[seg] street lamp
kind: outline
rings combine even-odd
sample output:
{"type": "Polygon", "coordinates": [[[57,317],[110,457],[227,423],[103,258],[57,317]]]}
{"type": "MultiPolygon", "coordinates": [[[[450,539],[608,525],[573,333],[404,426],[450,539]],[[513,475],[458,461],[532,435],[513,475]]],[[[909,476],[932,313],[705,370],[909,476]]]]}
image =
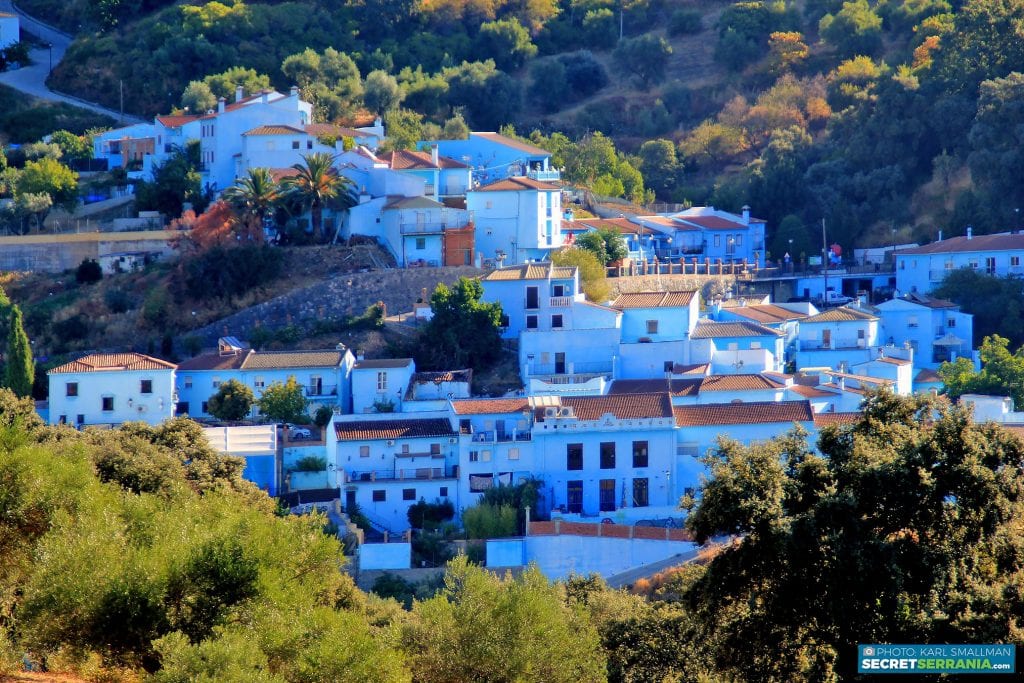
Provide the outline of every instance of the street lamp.
{"type": "Polygon", "coordinates": [[[52,72],[52,46],[53,48],[52,42],[47,44],[48,49],[49,53],[49,69],[48,73],[52,72]]]}

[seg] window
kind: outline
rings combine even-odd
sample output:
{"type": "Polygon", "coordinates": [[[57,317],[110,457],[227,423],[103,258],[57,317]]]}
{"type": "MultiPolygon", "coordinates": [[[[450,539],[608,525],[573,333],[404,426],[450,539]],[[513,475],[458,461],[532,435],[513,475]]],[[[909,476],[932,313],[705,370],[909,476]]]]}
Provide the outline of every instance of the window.
{"type": "Polygon", "coordinates": [[[68,382],[66,385],[66,397],[78,397],[78,382],[68,382]]]}
{"type": "Polygon", "coordinates": [[[560,313],[555,315],[552,315],[551,320],[551,327],[555,329],[563,328],[563,317],[560,313]]]}
{"type": "Polygon", "coordinates": [[[480,453],[480,458],[482,462],[491,462],[491,450],[482,450],[480,453]]]}
{"type": "Polygon", "coordinates": [[[430,444],[430,454],[437,455],[441,453],[441,444],[437,443],[432,443],[434,444],[430,444]]]}
{"type": "Polygon", "coordinates": [[[201,404],[201,413],[208,413],[208,402],[204,400],[201,404]]]}
{"type": "Polygon", "coordinates": [[[525,308],[530,309],[535,309],[539,308],[539,288],[536,286],[530,286],[526,288],[526,303],[525,308]]]}
{"type": "Polygon", "coordinates": [[[646,320],[646,326],[647,334],[658,334],[658,320],[646,320]]]}
{"type": "Polygon", "coordinates": [[[189,389],[191,389],[193,385],[193,381],[191,376],[185,376],[184,379],[184,388],[189,389]]]}
{"type": "Polygon", "coordinates": [[[552,284],[552,297],[560,297],[565,296],[565,285],[561,284],[552,284]]]}
{"type": "Polygon", "coordinates": [[[503,313],[500,320],[499,325],[502,328],[508,328],[509,326],[510,320],[508,315],[503,313]]]}
{"type": "Polygon", "coordinates": [[[649,505],[649,483],[647,478],[633,478],[633,507],[645,507],[649,505]]]}
{"type": "Polygon", "coordinates": [[[649,462],[648,449],[648,441],[634,441],[632,450],[633,452],[633,467],[638,468],[647,467],[649,462]]]}
{"type": "Polygon", "coordinates": [[[509,449],[508,454],[508,460],[520,460],[520,452],[518,447],[514,447],[509,449]]]}
{"type": "Polygon", "coordinates": [[[414,488],[406,488],[408,489],[403,489],[402,496],[403,501],[416,501],[416,492],[414,488]]]}
{"type": "Polygon", "coordinates": [[[292,140],[292,150],[296,150],[300,149],[300,141],[296,140],[292,140]]]}
{"type": "Polygon", "coordinates": [[[762,346],[761,342],[756,341],[752,341],[750,344],[750,349],[753,350],[758,350],[762,348],[762,346]]]}
{"type": "Polygon", "coordinates": [[[947,320],[947,328],[955,328],[956,326],[956,319],[954,318],[950,318],[948,319],[947,320]]]}
{"type": "Polygon", "coordinates": [[[386,490],[372,490],[372,502],[386,502],[386,490]]]}
{"type": "Polygon", "coordinates": [[[102,404],[102,411],[107,412],[112,412],[114,409],[114,397],[110,396],[105,396],[101,398],[102,404]]]}
{"type": "Polygon", "coordinates": [[[425,238],[421,237],[417,237],[415,240],[415,250],[424,250],[426,245],[425,242],[425,238]]]}
{"type": "Polygon", "coordinates": [[[189,402],[185,401],[181,401],[176,404],[175,412],[179,416],[186,415],[190,415],[190,409],[189,402]]]}
{"type": "Polygon", "coordinates": [[[370,447],[367,445],[363,445],[359,447],[359,457],[369,457],[370,453],[370,447]]]}
{"type": "Polygon", "coordinates": [[[76,424],[81,425],[85,423],[85,418],[84,414],[77,414],[76,419],[76,424]]]}
{"type": "Polygon", "coordinates": [[[219,388],[219,387],[221,383],[220,378],[215,376],[212,381],[212,386],[214,389],[219,388]]]}
{"type": "Polygon", "coordinates": [[[616,510],[615,501],[615,479],[602,479],[599,483],[599,510],[603,512],[616,510]]]}
{"type": "Polygon", "coordinates": [[[908,328],[917,328],[919,323],[918,322],[918,318],[915,314],[911,316],[908,316],[908,328]]]}
{"type": "Polygon", "coordinates": [[[566,483],[567,511],[570,513],[582,513],[583,495],[583,484],[582,480],[571,480],[566,483]]]}
{"type": "Polygon", "coordinates": [[[538,315],[528,315],[526,318],[526,329],[537,329],[538,325],[538,315]]]}
{"type": "Polygon", "coordinates": [[[261,376],[256,376],[254,379],[254,387],[258,389],[263,389],[265,386],[265,379],[261,376]]]}
{"type": "Polygon", "coordinates": [[[993,257],[986,257],[985,261],[987,273],[992,274],[996,273],[996,259],[993,257]]]}
{"type": "Polygon", "coordinates": [[[439,496],[442,497],[447,497],[448,495],[448,486],[444,486],[439,488],[439,496]]]}
{"type": "Polygon", "coordinates": [[[600,469],[611,469],[615,468],[615,442],[602,442],[600,445],[600,469]]]}
{"type": "Polygon", "coordinates": [[[477,451],[470,451],[469,454],[469,461],[472,462],[478,462],[479,460],[479,452],[477,451]]]}
{"type": "Polygon", "coordinates": [[[313,149],[313,141],[311,140],[307,140],[306,144],[306,148],[309,150],[313,149]]]}
{"type": "Polygon", "coordinates": [[[59,417],[58,424],[63,425],[67,424],[67,417],[66,415],[62,415],[60,416],[59,417]]]}
{"type": "Polygon", "coordinates": [[[493,208],[491,200],[487,200],[485,203],[485,208],[487,209],[489,209],[493,208]]]}
{"type": "Polygon", "coordinates": [[[387,390],[387,372],[381,371],[377,373],[377,379],[376,383],[378,392],[382,392],[387,390]]]}
{"type": "Polygon", "coordinates": [[[668,360],[670,361],[664,361],[664,372],[669,373],[673,373],[675,365],[674,361],[668,360]]]}
{"type": "Polygon", "coordinates": [[[401,453],[404,454],[409,454],[410,452],[410,445],[408,444],[402,444],[401,449],[401,453]]]}
{"type": "Polygon", "coordinates": [[[144,379],[140,381],[140,394],[153,394],[152,380],[144,379]]]}
{"type": "Polygon", "coordinates": [[[1010,259],[1010,265],[1013,267],[1019,267],[1020,265],[1020,257],[1018,256],[1011,256],[1010,259]]]}
{"type": "Polygon", "coordinates": [[[743,240],[743,236],[742,234],[739,234],[735,235],[735,245],[738,246],[742,246],[743,240]]]}
{"type": "Polygon", "coordinates": [[[583,443],[567,444],[567,459],[566,470],[583,470],[583,443]]]}
{"type": "Polygon", "coordinates": [[[717,234],[716,234],[713,241],[714,247],[720,247],[721,245],[721,236],[717,234]]]}

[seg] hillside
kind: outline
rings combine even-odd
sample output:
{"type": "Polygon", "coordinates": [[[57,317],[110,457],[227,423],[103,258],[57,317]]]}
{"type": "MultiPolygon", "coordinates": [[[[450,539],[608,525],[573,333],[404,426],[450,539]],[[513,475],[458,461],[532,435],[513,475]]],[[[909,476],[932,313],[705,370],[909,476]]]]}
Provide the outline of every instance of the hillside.
{"type": "MultiPolygon", "coordinates": [[[[298,81],[319,118],[347,120],[400,105],[424,117],[390,116],[387,122],[406,139],[443,134],[440,126],[460,114],[473,129],[493,130],[510,123],[522,134],[536,129],[562,162],[556,130],[576,140],[599,130],[612,138],[623,155],[609,172],[577,172],[567,163],[567,179],[601,191],[678,202],[708,203],[735,211],[745,203],[766,220],[778,245],[794,238],[802,252],[816,251],[809,228],[824,219],[835,240],[846,246],[890,240],[895,229],[902,239],[932,239],[940,228],[955,235],[971,223],[977,232],[1007,228],[1024,199],[1024,162],[1019,134],[1024,64],[1024,0],[841,0],[709,2],[686,0],[635,0],[622,9],[610,0],[474,3],[461,2],[328,4],[305,0],[282,2],[104,2],[101,16],[84,0],[60,3],[59,21],[84,28],[52,78],[58,87],[116,105],[123,82],[126,108],[145,116],[177,106],[208,107],[216,95],[230,96],[235,85],[284,88],[298,81]],[[642,186],[614,168],[625,162],[643,173],[642,186]],[[946,201],[929,200],[936,182],[940,178],[946,201]]],[[[29,11],[55,11],[55,0],[23,0],[29,11]]]]}

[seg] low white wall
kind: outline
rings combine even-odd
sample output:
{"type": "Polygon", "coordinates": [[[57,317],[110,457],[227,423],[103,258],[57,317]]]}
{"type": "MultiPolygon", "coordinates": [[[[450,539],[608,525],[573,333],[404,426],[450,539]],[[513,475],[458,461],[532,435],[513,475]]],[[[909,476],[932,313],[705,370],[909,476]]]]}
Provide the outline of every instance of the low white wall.
{"type": "Polygon", "coordinates": [[[306,490],[330,488],[329,473],[325,471],[315,472],[296,472],[289,473],[289,490],[306,490]]]}
{"type": "Polygon", "coordinates": [[[525,563],[535,562],[544,574],[552,580],[567,578],[571,573],[584,574],[595,572],[606,578],[627,570],[667,559],[676,555],[694,551],[698,546],[691,542],[561,535],[557,536],[532,536],[525,538],[525,563]]]}
{"type": "Polygon", "coordinates": [[[411,543],[379,543],[377,544],[363,544],[359,549],[359,565],[360,571],[399,569],[409,569],[411,564],[411,543]]]}
{"type": "Polygon", "coordinates": [[[504,539],[487,540],[486,545],[486,563],[488,568],[503,567],[517,567],[525,564],[524,557],[525,547],[524,538],[504,539]]]}

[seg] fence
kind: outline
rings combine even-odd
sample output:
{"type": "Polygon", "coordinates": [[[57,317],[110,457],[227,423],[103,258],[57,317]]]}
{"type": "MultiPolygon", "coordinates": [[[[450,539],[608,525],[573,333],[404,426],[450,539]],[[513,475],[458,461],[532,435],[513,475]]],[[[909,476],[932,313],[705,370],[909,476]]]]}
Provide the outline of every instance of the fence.
{"type": "Polygon", "coordinates": [[[551,521],[529,521],[527,535],[532,536],[572,535],[579,536],[676,541],[693,542],[691,533],[683,529],[663,527],[607,524],[563,521],[558,519],[551,521]]]}

